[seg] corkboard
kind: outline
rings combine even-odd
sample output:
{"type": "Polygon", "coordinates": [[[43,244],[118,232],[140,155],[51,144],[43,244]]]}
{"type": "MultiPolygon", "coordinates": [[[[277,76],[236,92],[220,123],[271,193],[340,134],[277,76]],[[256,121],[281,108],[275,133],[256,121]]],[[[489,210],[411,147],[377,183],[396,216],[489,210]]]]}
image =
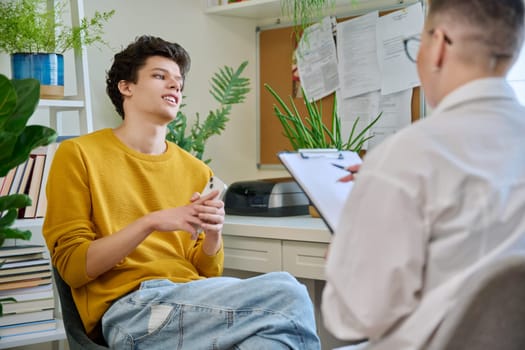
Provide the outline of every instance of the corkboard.
{"type": "MultiPolygon", "coordinates": [[[[283,129],[272,108],[277,103],[272,95],[265,89],[264,84],[269,84],[290,107],[290,99],[293,87],[291,70],[293,53],[295,46],[295,39],[292,26],[262,30],[259,33],[259,125],[259,167],[267,165],[281,165],[276,155],[279,151],[292,150],[291,144],[283,134],[283,129]]],[[[325,125],[331,125],[331,116],[333,104],[333,94],[321,101],[325,125]]],[[[414,88],[412,99],[412,121],[419,119],[420,103],[420,93],[419,88],[414,88]]],[[[301,116],[306,115],[306,109],[302,98],[294,98],[294,102],[298,109],[301,116]]],[[[347,20],[349,18],[342,18],[337,21],[347,20]]]]}

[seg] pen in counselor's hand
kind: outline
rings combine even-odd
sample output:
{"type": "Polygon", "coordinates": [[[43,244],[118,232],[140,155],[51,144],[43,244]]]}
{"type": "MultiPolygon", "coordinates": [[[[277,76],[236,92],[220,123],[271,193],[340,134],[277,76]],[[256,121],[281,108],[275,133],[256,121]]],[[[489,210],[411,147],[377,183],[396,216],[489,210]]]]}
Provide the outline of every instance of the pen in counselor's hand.
{"type": "Polygon", "coordinates": [[[360,164],[357,164],[346,167],[335,163],[332,163],[332,165],[345,170],[349,172],[349,174],[337,180],[339,182],[349,182],[354,180],[357,173],[360,167],[360,164]]]}

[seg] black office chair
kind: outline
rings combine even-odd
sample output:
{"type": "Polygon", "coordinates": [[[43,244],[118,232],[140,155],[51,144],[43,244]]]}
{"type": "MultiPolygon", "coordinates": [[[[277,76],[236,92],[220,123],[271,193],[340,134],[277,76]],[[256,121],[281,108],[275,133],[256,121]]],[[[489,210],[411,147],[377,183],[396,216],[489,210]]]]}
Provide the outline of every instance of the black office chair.
{"type": "Polygon", "coordinates": [[[61,306],[64,325],[70,350],[98,350],[109,349],[106,344],[99,344],[89,338],[85,332],[81,319],[73,300],[70,287],[65,282],[55,268],[53,266],[54,279],[58,292],[61,306]]]}
{"type": "Polygon", "coordinates": [[[427,350],[467,350],[471,349],[480,350],[521,350],[525,348],[525,255],[516,255],[502,258],[476,273],[465,283],[457,304],[446,317],[436,333],[427,350]]]}

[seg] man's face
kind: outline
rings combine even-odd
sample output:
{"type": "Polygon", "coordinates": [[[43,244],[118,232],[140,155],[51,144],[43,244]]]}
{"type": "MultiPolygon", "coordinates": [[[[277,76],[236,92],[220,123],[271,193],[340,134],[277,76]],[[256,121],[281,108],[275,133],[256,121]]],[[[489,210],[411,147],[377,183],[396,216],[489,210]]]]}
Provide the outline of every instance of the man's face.
{"type": "Polygon", "coordinates": [[[152,56],[146,60],[145,65],[139,69],[136,83],[129,83],[129,92],[130,94],[127,98],[128,105],[127,114],[138,113],[143,116],[155,119],[160,119],[163,123],[171,121],[176,117],[182,101],[182,95],[183,79],[180,72],[179,66],[172,60],[168,58],[160,56],[152,56]]]}

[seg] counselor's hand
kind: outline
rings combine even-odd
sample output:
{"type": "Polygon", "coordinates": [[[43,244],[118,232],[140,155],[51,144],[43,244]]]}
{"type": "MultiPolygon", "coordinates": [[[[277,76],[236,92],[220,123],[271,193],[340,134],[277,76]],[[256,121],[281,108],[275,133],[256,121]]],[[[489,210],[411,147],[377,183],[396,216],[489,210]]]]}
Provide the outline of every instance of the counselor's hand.
{"type": "Polygon", "coordinates": [[[360,164],[356,164],[347,167],[346,170],[349,171],[349,174],[337,180],[340,182],[349,182],[354,180],[356,175],[360,168],[360,164]]]}

